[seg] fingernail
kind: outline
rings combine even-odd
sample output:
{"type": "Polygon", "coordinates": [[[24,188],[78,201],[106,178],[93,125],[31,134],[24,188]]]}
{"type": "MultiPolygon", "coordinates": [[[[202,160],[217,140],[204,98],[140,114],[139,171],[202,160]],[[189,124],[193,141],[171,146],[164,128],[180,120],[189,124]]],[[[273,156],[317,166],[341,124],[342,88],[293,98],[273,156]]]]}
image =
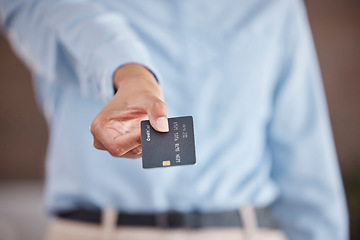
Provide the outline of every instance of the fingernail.
{"type": "Polygon", "coordinates": [[[168,121],[166,117],[161,117],[157,119],[156,122],[157,129],[162,132],[168,132],[169,130],[168,121]]]}

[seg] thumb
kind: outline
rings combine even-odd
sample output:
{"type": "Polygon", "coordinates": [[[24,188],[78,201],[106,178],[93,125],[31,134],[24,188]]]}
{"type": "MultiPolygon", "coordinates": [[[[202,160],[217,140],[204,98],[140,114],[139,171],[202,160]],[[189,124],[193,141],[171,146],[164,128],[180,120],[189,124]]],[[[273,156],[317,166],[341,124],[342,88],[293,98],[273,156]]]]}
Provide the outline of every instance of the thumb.
{"type": "Polygon", "coordinates": [[[154,129],[160,132],[168,132],[169,130],[169,126],[167,116],[167,112],[165,103],[160,99],[156,98],[153,99],[148,102],[147,110],[147,114],[149,118],[150,122],[150,123],[154,129]]]}

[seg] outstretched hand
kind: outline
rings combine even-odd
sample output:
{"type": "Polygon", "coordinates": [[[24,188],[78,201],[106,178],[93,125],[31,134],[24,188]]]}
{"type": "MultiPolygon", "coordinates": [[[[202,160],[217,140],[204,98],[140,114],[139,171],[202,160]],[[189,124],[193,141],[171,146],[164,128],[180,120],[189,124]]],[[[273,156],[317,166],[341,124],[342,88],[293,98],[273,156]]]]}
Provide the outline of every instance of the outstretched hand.
{"type": "Polygon", "coordinates": [[[141,134],[140,123],[142,120],[149,119],[151,124],[154,129],[160,132],[168,132],[169,129],[166,110],[166,106],[163,100],[163,94],[153,74],[146,68],[137,64],[128,64],[119,68],[114,75],[114,85],[117,90],[115,95],[93,120],[90,129],[94,138],[93,143],[95,148],[102,150],[107,150],[111,155],[116,157],[135,158],[141,157],[141,134]]]}

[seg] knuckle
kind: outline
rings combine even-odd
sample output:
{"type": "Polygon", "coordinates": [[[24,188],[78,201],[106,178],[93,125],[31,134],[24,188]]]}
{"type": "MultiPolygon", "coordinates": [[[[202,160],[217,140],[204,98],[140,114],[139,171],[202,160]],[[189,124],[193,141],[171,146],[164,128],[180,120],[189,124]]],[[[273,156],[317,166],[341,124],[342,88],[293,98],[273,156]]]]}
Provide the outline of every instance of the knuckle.
{"type": "Polygon", "coordinates": [[[141,147],[136,147],[138,148],[133,149],[131,152],[136,155],[140,155],[142,152],[142,151],[141,147]]]}
{"type": "Polygon", "coordinates": [[[96,149],[103,150],[104,148],[104,147],[94,136],[93,141],[93,145],[96,149]]]}
{"type": "Polygon", "coordinates": [[[141,153],[140,155],[134,155],[129,158],[133,159],[136,159],[141,157],[141,153]]]}
{"type": "Polygon", "coordinates": [[[141,157],[141,154],[131,154],[127,156],[128,158],[132,159],[136,159],[141,157]]]}
{"type": "Polygon", "coordinates": [[[153,106],[160,107],[165,107],[165,103],[160,99],[159,98],[155,98],[153,101],[153,106]]]}
{"type": "Polygon", "coordinates": [[[101,150],[100,146],[98,144],[94,142],[93,141],[93,145],[96,149],[101,150]]]}
{"type": "Polygon", "coordinates": [[[112,157],[117,157],[118,157],[118,156],[111,152],[110,153],[112,157]]]}
{"type": "Polygon", "coordinates": [[[120,148],[115,148],[111,150],[110,151],[111,155],[115,157],[119,157],[125,154],[125,153],[124,149],[120,148]]]}
{"type": "Polygon", "coordinates": [[[92,122],[90,126],[90,133],[91,131],[92,135],[96,135],[96,133],[100,127],[101,125],[102,124],[100,119],[96,117],[92,122]]]}
{"type": "Polygon", "coordinates": [[[152,103],[152,110],[165,111],[166,111],[166,106],[164,102],[160,99],[159,98],[155,98],[152,103]]]}

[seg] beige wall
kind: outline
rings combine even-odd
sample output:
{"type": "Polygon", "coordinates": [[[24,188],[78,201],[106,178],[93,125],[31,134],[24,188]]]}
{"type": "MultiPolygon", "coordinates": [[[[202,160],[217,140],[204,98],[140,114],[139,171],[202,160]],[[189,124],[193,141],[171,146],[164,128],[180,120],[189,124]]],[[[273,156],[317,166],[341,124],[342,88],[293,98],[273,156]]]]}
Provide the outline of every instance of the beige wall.
{"type": "Polygon", "coordinates": [[[47,137],[45,122],[36,105],[32,88],[32,84],[29,72],[25,69],[23,64],[14,56],[4,38],[0,36],[0,130],[0,179],[35,178],[43,177],[43,167],[47,137]]]}

